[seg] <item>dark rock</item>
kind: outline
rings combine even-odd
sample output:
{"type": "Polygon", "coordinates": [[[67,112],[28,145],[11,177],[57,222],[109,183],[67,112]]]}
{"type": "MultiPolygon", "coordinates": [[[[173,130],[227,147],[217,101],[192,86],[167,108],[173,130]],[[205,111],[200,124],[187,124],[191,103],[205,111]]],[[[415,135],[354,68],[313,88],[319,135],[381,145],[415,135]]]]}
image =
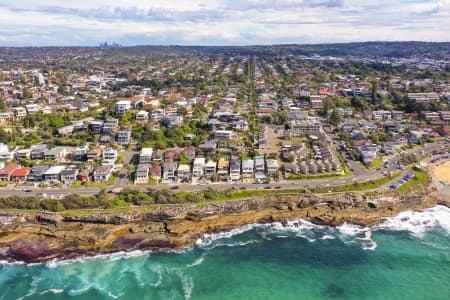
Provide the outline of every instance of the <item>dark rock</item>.
{"type": "Polygon", "coordinates": [[[367,204],[369,208],[373,208],[373,209],[377,208],[377,204],[376,203],[371,201],[372,202],[368,202],[367,204]]]}

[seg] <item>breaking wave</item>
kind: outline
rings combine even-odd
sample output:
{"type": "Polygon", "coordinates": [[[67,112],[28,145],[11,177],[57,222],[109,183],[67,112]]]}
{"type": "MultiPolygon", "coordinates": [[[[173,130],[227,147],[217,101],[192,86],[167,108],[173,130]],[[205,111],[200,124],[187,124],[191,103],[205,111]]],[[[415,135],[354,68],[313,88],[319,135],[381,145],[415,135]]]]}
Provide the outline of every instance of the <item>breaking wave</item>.
{"type": "Polygon", "coordinates": [[[394,217],[387,218],[379,225],[370,228],[348,223],[342,225],[335,228],[327,226],[317,225],[302,219],[294,221],[282,222],[276,222],[268,224],[252,224],[228,231],[211,234],[206,234],[195,243],[196,247],[205,250],[209,250],[220,247],[240,246],[258,242],[258,239],[262,239],[269,240],[277,238],[302,238],[312,243],[318,240],[330,240],[338,238],[345,243],[357,243],[365,250],[376,250],[377,244],[372,237],[372,233],[376,231],[406,232],[413,237],[418,239],[423,238],[424,234],[431,230],[438,230],[449,236],[450,234],[450,208],[443,206],[436,206],[436,207],[422,210],[417,212],[411,211],[405,211],[394,217]],[[256,234],[257,239],[249,239],[250,232],[256,234]]]}

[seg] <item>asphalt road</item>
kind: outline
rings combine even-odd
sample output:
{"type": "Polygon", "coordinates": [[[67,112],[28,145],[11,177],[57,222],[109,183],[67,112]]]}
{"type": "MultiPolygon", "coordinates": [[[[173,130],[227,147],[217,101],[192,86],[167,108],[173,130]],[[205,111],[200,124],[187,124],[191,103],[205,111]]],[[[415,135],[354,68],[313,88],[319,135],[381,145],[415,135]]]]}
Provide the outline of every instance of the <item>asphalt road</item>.
{"type": "MultiPolygon", "coordinates": [[[[388,163],[388,169],[382,166],[380,170],[365,170],[360,167],[361,171],[356,175],[343,178],[290,181],[286,181],[272,182],[268,184],[240,183],[236,184],[224,183],[213,183],[204,185],[182,184],[176,184],[178,188],[174,191],[198,191],[206,189],[210,187],[219,190],[226,190],[234,187],[237,189],[263,189],[268,186],[272,189],[289,189],[305,187],[312,188],[322,186],[333,186],[351,184],[356,181],[361,182],[380,179],[384,176],[382,171],[393,172],[398,171],[397,162],[400,156],[397,154],[387,159],[388,163]]],[[[85,187],[76,189],[72,188],[25,188],[28,192],[18,188],[12,189],[4,188],[0,189],[0,193],[5,196],[18,195],[41,195],[45,194],[49,196],[56,197],[63,196],[75,193],[81,195],[93,195],[99,192],[102,188],[96,188],[85,187]]],[[[173,186],[168,184],[148,185],[133,185],[128,183],[127,170],[124,165],[119,173],[125,175],[118,179],[115,186],[110,187],[105,190],[110,191],[114,189],[130,188],[144,190],[151,189],[156,190],[169,189],[173,186]]],[[[422,157],[427,157],[432,156],[433,151],[440,150],[445,150],[450,151],[450,145],[442,142],[440,143],[427,144],[424,146],[406,152],[412,153],[422,157]]],[[[124,162],[130,163],[134,154],[133,152],[128,152],[124,162]]]]}

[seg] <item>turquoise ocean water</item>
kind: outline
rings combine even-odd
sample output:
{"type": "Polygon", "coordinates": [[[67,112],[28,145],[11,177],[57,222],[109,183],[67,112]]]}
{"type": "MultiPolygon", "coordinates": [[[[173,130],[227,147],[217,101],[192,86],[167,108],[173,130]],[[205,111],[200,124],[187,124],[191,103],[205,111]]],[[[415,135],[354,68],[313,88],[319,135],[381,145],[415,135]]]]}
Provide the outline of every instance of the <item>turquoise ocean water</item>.
{"type": "Polygon", "coordinates": [[[391,299],[415,299],[450,300],[450,209],[440,206],[418,213],[406,212],[394,218],[387,219],[382,225],[371,229],[348,225],[335,228],[314,225],[304,221],[290,222],[287,227],[280,224],[247,226],[227,233],[206,236],[190,249],[179,253],[132,253],[62,262],[53,262],[43,265],[0,264],[0,299],[174,299],[391,299]]]}

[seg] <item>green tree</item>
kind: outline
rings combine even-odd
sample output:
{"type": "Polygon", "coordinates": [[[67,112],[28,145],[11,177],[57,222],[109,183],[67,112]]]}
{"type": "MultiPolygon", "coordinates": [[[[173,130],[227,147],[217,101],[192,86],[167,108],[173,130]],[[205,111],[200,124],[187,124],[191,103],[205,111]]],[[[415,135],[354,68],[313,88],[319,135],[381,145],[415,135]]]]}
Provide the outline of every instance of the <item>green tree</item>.
{"type": "Polygon", "coordinates": [[[330,115],[328,119],[328,122],[333,125],[336,126],[338,126],[341,122],[341,117],[339,113],[335,108],[330,115]]]}

